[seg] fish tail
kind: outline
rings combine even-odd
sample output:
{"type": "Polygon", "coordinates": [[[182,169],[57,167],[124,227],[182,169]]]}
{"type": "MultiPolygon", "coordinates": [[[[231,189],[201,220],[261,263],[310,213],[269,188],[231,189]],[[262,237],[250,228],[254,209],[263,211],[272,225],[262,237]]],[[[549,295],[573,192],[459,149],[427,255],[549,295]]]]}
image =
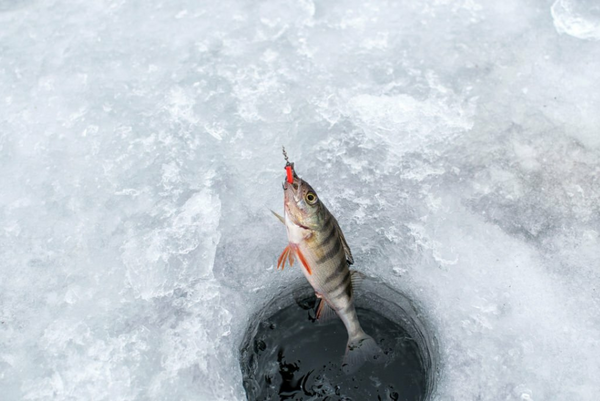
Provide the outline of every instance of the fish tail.
{"type": "Polygon", "coordinates": [[[359,334],[349,339],[346,350],[342,366],[342,368],[346,374],[351,374],[357,371],[365,362],[378,363],[386,363],[386,356],[372,337],[362,331],[359,334]]]}

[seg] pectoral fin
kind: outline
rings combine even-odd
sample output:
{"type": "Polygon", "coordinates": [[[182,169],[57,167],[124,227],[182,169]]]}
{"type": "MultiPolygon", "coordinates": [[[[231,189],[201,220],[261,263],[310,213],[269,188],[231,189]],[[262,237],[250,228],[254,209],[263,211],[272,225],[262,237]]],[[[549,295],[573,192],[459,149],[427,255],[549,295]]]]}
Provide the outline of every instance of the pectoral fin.
{"type": "Polygon", "coordinates": [[[298,247],[296,247],[295,250],[297,256],[301,263],[307,271],[309,275],[312,275],[312,271],[306,259],[298,247]]]}

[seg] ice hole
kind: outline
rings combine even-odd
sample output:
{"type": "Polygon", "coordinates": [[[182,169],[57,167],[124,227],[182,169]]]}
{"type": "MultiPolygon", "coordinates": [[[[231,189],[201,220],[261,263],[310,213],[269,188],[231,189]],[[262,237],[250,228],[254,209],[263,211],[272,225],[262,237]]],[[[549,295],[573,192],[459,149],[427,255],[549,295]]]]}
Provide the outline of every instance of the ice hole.
{"type": "Polygon", "coordinates": [[[366,279],[356,293],[356,306],[362,328],[375,339],[387,356],[387,364],[365,364],[355,374],[347,375],[342,371],[341,366],[347,340],[346,329],[339,318],[322,323],[315,321],[314,309],[317,300],[310,286],[304,281],[297,281],[277,295],[249,320],[248,328],[240,349],[240,362],[246,394],[249,401],[277,399],[286,400],[426,400],[434,390],[437,367],[437,349],[435,339],[409,299],[385,284],[373,279],[366,279]]]}

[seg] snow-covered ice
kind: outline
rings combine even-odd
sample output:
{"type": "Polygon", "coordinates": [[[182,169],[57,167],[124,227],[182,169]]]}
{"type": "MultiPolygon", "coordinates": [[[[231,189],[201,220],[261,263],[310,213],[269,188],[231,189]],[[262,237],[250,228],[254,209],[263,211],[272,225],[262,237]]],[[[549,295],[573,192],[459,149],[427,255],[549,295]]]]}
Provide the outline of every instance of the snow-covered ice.
{"type": "Polygon", "coordinates": [[[340,221],[354,254],[356,267],[382,279],[414,300],[438,337],[440,370],[435,400],[595,400],[600,392],[600,45],[598,3],[584,0],[522,0],[328,1],[294,0],[250,1],[0,0],[0,392],[5,400],[235,400],[244,398],[238,354],[248,319],[274,293],[301,274],[297,269],[275,272],[273,263],[285,245],[285,232],[267,209],[281,210],[283,169],[282,146],[340,221]]]}
{"type": "Polygon", "coordinates": [[[556,0],[551,9],[556,29],[561,33],[565,33],[580,39],[600,40],[600,3],[596,0],[556,0]]]}

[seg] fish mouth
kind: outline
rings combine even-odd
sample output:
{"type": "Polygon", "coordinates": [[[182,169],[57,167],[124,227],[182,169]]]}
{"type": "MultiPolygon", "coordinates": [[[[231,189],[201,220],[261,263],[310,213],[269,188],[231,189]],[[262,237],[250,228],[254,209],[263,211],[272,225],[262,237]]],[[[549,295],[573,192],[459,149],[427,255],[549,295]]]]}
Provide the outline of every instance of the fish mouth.
{"type": "Polygon", "coordinates": [[[284,193],[284,208],[286,215],[286,219],[288,219],[295,225],[304,229],[309,230],[309,228],[298,221],[297,214],[305,213],[304,209],[298,204],[303,200],[302,189],[303,182],[301,178],[294,174],[293,182],[291,184],[287,179],[283,181],[282,186],[284,193]]]}
{"type": "Polygon", "coordinates": [[[284,192],[290,191],[294,200],[298,203],[301,199],[302,181],[302,180],[298,178],[298,183],[296,184],[296,180],[295,179],[293,184],[291,184],[286,180],[283,181],[282,186],[284,192]],[[294,184],[295,185],[297,185],[297,188],[294,188],[294,184]]]}
{"type": "Polygon", "coordinates": [[[295,225],[299,227],[308,230],[310,228],[300,223],[296,217],[296,216],[292,209],[297,209],[302,214],[302,210],[296,205],[290,205],[290,202],[299,202],[292,188],[289,188],[289,193],[292,193],[292,200],[288,194],[288,184],[286,181],[283,186],[284,186],[285,193],[286,195],[284,199],[284,204],[285,218],[295,225]]]}

